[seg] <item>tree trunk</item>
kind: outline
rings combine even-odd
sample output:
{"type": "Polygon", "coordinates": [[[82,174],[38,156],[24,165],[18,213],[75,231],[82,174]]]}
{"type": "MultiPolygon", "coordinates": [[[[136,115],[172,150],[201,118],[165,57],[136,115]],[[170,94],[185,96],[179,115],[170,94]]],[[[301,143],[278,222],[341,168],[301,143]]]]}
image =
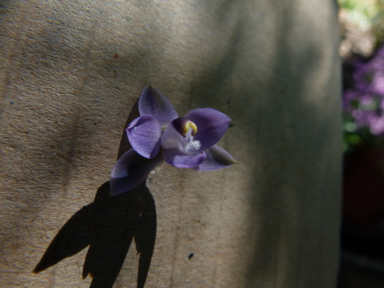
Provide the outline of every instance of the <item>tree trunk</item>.
{"type": "Polygon", "coordinates": [[[1,71],[0,84],[1,189],[0,286],[5,287],[139,287],[146,281],[146,287],[335,287],[338,262],[338,242],[340,218],[341,146],[340,64],[338,53],[339,36],[335,1],[306,0],[202,1],[75,1],[16,0],[0,2],[1,71]],[[152,84],[166,95],[181,116],[193,108],[212,107],[228,115],[233,123],[219,143],[241,164],[210,173],[178,168],[163,163],[150,174],[146,185],[116,200],[107,196],[109,175],[118,154],[125,123],[143,88],[152,84]],[[36,267],[46,251],[45,262],[36,267]]]}

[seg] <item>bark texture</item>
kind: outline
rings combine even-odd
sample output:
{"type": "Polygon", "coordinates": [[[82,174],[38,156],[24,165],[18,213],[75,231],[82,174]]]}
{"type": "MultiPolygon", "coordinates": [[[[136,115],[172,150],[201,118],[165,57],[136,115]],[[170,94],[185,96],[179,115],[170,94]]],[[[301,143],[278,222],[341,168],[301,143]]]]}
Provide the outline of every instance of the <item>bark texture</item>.
{"type": "MultiPolygon", "coordinates": [[[[149,209],[152,216],[157,218],[156,241],[145,287],[276,287],[280,288],[335,287],[338,259],[338,244],[340,208],[341,148],[340,63],[337,51],[339,42],[336,1],[304,0],[239,0],[133,1],[71,0],[5,0],[0,2],[0,144],[1,148],[0,229],[0,287],[90,287],[92,278],[81,279],[87,244],[97,238],[94,257],[108,260],[105,267],[89,266],[85,267],[102,277],[116,262],[104,252],[113,246],[123,263],[113,287],[136,287],[139,256],[134,247],[125,245],[131,231],[124,230],[120,220],[128,218],[136,200],[152,203],[151,194],[156,204],[156,211],[149,209]],[[141,91],[149,83],[167,95],[181,116],[193,108],[211,107],[223,112],[234,120],[220,144],[241,164],[224,170],[204,173],[161,165],[150,174],[147,185],[137,199],[123,198],[131,204],[112,203],[106,198],[93,202],[97,190],[104,189],[117,155],[125,122],[141,91]],[[78,230],[77,235],[67,234],[62,243],[74,255],[35,275],[32,271],[60,229],[70,218],[78,230]],[[92,203],[93,214],[77,225],[83,206],[92,203]],[[88,226],[93,231],[83,244],[82,233],[88,226]]],[[[146,221],[140,227],[145,244],[146,221]]],[[[94,282],[92,287],[109,287],[113,284],[102,284],[94,282]]]]}

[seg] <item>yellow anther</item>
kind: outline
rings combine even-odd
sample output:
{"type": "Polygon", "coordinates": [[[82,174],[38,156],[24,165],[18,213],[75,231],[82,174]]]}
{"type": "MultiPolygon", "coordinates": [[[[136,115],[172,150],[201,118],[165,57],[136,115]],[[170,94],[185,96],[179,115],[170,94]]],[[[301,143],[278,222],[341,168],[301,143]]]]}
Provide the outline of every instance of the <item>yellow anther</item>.
{"type": "Polygon", "coordinates": [[[189,120],[183,125],[183,136],[185,136],[191,127],[192,131],[192,136],[194,136],[197,132],[197,127],[195,123],[189,120]]]}

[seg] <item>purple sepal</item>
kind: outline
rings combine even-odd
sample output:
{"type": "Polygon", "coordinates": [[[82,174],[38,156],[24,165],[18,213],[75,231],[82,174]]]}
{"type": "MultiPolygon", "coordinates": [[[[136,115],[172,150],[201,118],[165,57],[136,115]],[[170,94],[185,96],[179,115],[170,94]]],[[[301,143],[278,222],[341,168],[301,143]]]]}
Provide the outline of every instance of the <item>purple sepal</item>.
{"type": "Polygon", "coordinates": [[[237,164],[237,163],[231,155],[225,150],[219,146],[215,145],[210,148],[206,150],[205,151],[206,155],[206,159],[198,166],[191,168],[198,171],[210,171],[225,168],[232,165],[233,164],[237,164]]]}
{"type": "Polygon", "coordinates": [[[168,126],[172,121],[178,117],[178,115],[172,104],[170,102],[161,92],[154,87],[148,85],[143,91],[140,96],[138,104],[139,112],[141,116],[146,115],[151,115],[155,117],[162,127],[168,126]]]}
{"type": "Polygon", "coordinates": [[[136,153],[134,149],[130,149],[130,150],[122,155],[115,164],[113,168],[111,173],[110,184],[110,196],[113,196],[129,191],[134,188],[143,181],[162,159],[161,153],[156,157],[152,159],[147,159],[143,157],[136,153]]]}
{"type": "Polygon", "coordinates": [[[200,108],[189,111],[184,117],[190,120],[196,124],[197,128],[197,132],[193,139],[201,142],[201,146],[198,151],[203,151],[209,148],[215,144],[219,141],[226,131],[228,127],[231,120],[228,116],[214,109],[210,108],[200,108]]]}
{"type": "Polygon", "coordinates": [[[142,156],[149,159],[153,158],[159,153],[160,147],[161,127],[157,120],[151,115],[144,115],[137,118],[131,122],[126,130],[128,137],[130,143],[135,151],[142,156]]]}
{"type": "Polygon", "coordinates": [[[162,154],[163,152],[164,159],[167,163],[172,165],[178,168],[191,168],[195,167],[199,165],[205,160],[206,156],[205,152],[200,153],[193,155],[188,155],[184,153],[177,148],[173,148],[175,149],[162,149],[162,154]]]}

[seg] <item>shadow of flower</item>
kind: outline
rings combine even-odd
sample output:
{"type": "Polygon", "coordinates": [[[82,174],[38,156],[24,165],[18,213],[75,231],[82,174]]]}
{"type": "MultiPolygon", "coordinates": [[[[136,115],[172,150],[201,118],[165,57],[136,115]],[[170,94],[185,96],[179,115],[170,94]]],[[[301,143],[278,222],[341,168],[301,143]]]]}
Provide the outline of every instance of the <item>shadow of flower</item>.
{"type": "Polygon", "coordinates": [[[93,279],[90,287],[112,287],[120,271],[133,239],[135,240],[137,252],[140,253],[137,287],[144,287],[151,261],[156,237],[156,210],[154,200],[144,181],[137,187],[131,191],[114,197],[109,197],[109,182],[104,183],[98,190],[94,201],[77,212],[71,217],[58,233],[51,243],[40,261],[32,272],[38,273],[54,265],[65,258],[74,255],[90,245],[85,261],[82,275],[84,279],[89,273],[93,279]]]}
{"type": "MultiPolygon", "coordinates": [[[[134,240],[139,258],[139,264],[137,280],[137,288],[144,287],[148,273],[154,248],[156,236],[156,209],[153,197],[146,185],[146,179],[135,188],[126,193],[111,197],[109,196],[110,186],[109,181],[100,186],[93,202],[85,206],[73,215],[61,229],[50,244],[40,261],[34,269],[33,273],[38,273],[56,264],[65,258],[72,256],[89,246],[83,268],[82,277],[86,278],[88,274],[93,277],[90,287],[100,287],[107,288],[113,286],[121,269],[133,239],[134,240]]],[[[119,147],[118,158],[131,148],[124,129],[119,147]]],[[[125,127],[139,115],[136,101],[127,119],[125,127]]]]}

